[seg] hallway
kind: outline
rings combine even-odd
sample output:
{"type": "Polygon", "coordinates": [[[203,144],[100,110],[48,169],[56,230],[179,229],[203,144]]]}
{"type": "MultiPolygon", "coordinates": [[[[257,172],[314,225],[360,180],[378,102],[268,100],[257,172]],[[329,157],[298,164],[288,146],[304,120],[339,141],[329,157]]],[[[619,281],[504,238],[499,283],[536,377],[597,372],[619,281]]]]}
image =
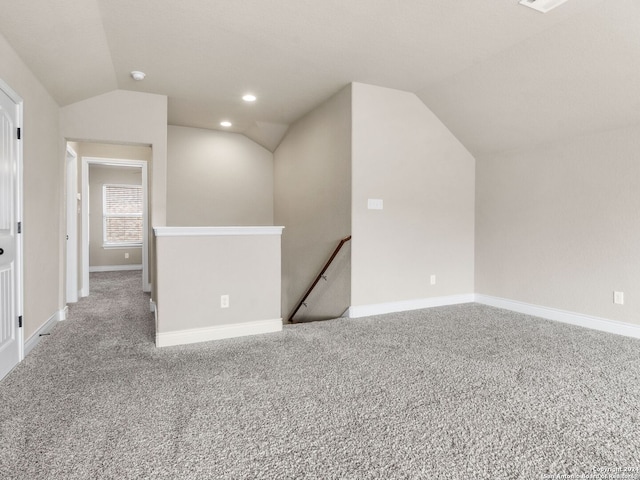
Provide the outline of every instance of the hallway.
{"type": "Polygon", "coordinates": [[[25,479],[92,478],[111,477],[105,456],[116,450],[129,426],[129,418],[125,412],[143,414],[149,404],[141,400],[145,393],[144,383],[136,374],[127,377],[133,359],[143,366],[155,352],[153,316],[149,311],[149,295],[141,291],[141,271],[91,273],[91,295],[70,306],[68,319],[57,324],[49,335],[43,336],[36,348],[0,384],[0,416],[1,420],[0,478],[25,479]],[[119,388],[125,382],[129,388],[119,388]]]}
{"type": "Polygon", "coordinates": [[[67,325],[76,321],[83,322],[83,328],[73,334],[79,344],[87,345],[92,336],[99,345],[117,343],[123,348],[131,348],[154,343],[154,334],[153,315],[149,309],[149,302],[150,294],[141,292],[142,279],[140,271],[122,271],[118,272],[98,272],[90,274],[90,296],[82,299],[78,302],[69,306],[68,322],[62,322],[56,331],[63,325],[67,325]],[[81,334],[80,338],[75,334],[81,334]]]}

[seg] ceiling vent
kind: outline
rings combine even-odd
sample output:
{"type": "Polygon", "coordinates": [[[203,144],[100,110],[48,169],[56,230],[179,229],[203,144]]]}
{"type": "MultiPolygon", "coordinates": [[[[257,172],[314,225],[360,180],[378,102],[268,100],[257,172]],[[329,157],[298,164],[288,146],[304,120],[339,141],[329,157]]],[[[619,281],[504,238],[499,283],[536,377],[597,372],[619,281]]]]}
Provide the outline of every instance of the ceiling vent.
{"type": "Polygon", "coordinates": [[[543,13],[546,13],[562,4],[568,0],[521,0],[519,4],[527,6],[536,10],[543,13]]]}

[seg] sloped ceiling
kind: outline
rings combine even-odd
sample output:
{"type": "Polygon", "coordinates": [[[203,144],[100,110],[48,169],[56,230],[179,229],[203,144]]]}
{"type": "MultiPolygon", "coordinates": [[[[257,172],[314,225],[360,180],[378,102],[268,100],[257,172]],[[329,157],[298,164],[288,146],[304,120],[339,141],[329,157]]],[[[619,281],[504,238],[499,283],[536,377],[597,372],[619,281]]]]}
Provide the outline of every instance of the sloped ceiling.
{"type": "Polygon", "coordinates": [[[477,0],[464,2],[447,0],[67,0],[33,0],[26,2],[0,0],[0,31],[62,106],[118,88],[168,95],[170,124],[215,129],[224,118],[234,122],[231,131],[243,133],[273,151],[290,124],[351,81],[356,81],[414,92],[434,111],[474,155],[528,147],[535,144],[640,122],[640,3],[636,0],[571,0],[546,15],[519,5],[517,0],[477,0]],[[130,79],[130,70],[143,70],[148,76],[143,83],[130,79]],[[258,101],[248,105],[239,98],[247,91],[258,95],[258,101]]]}

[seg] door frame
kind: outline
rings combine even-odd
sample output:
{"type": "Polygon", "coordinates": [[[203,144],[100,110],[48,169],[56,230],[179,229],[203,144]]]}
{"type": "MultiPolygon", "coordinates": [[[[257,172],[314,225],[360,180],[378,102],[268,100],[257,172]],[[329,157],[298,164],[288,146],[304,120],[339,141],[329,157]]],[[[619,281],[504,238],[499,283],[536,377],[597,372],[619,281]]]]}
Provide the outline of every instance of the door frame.
{"type": "MultiPolygon", "coordinates": [[[[24,103],[22,98],[10,86],[0,79],[0,89],[17,105],[16,126],[21,132],[21,137],[17,142],[17,162],[15,202],[14,208],[15,216],[15,222],[22,224],[23,220],[23,143],[22,139],[23,135],[23,119],[24,103]]],[[[16,322],[18,317],[23,316],[24,310],[23,245],[23,234],[19,232],[16,236],[15,267],[15,308],[16,322]]],[[[18,356],[18,363],[24,359],[24,322],[21,328],[17,328],[18,356]]]]}
{"type": "Polygon", "coordinates": [[[66,303],[74,303],[78,301],[78,250],[77,217],[78,213],[77,207],[78,187],[78,178],[77,153],[67,143],[66,153],[67,210],[66,229],[67,238],[66,245],[67,262],[66,263],[66,303]]]}
{"type": "Polygon", "coordinates": [[[95,164],[141,168],[142,176],[143,206],[143,232],[142,255],[142,290],[145,292],[151,292],[151,284],[149,278],[149,232],[148,209],[148,162],[144,160],[103,158],[97,157],[88,157],[82,156],[82,192],[81,190],[82,212],[82,255],[81,259],[82,265],[82,279],[81,296],[85,297],[89,295],[90,290],[89,281],[89,164],[95,164]]]}

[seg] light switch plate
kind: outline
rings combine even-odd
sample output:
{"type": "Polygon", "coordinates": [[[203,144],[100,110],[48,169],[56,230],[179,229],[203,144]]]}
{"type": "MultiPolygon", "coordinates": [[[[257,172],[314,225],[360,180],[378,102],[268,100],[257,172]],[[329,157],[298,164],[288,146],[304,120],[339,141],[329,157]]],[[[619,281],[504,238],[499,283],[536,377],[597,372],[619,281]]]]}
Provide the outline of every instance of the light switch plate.
{"type": "Polygon", "coordinates": [[[382,210],[383,208],[383,199],[368,199],[368,209],[377,210],[382,210]]]}

